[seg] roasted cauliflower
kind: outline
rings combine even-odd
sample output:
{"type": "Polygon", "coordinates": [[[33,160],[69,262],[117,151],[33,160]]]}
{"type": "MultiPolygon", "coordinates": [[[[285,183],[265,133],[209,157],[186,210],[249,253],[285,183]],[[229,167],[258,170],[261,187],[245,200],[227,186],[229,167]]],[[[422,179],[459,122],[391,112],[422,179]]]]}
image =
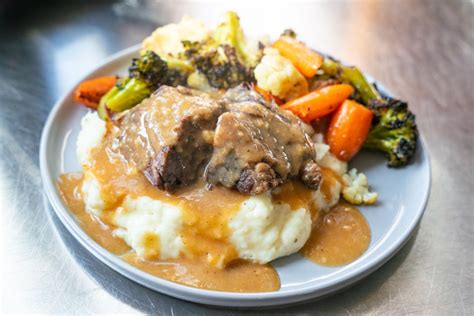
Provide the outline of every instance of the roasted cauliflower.
{"type": "Polygon", "coordinates": [[[277,50],[272,48],[266,48],[264,51],[264,55],[260,62],[255,68],[254,73],[257,83],[259,87],[282,99],[293,99],[308,93],[308,83],[304,77],[289,60],[279,54],[277,50]]]}
{"type": "Polygon", "coordinates": [[[366,175],[362,173],[358,173],[357,169],[353,168],[347,173],[342,176],[343,182],[343,186],[342,195],[345,200],[352,204],[358,205],[363,204],[373,204],[377,202],[378,196],[378,192],[370,192],[369,189],[368,179],[366,175]]]}

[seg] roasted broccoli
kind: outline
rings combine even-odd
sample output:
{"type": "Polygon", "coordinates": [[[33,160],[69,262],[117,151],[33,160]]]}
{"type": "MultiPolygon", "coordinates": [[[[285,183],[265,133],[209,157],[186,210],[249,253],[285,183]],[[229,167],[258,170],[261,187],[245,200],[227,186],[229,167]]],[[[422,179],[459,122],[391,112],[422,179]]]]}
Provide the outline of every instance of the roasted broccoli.
{"type": "Polygon", "coordinates": [[[181,56],[183,60],[188,60],[198,72],[204,74],[212,87],[222,89],[226,89],[234,87],[244,82],[254,82],[253,69],[261,56],[259,53],[252,53],[247,47],[247,43],[237,15],[233,12],[228,12],[224,20],[216,29],[213,35],[200,42],[194,42],[184,41],[185,52],[181,56]]]}
{"type": "Polygon", "coordinates": [[[254,82],[253,68],[242,63],[238,57],[236,48],[226,44],[219,45],[216,48],[210,49],[204,45],[197,43],[194,47],[187,50],[186,53],[193,62],[194,66],[199,72],[205,75],[210,85],[215,88],[224,89],[228,89],[236,86],[244,82],[254,82]]]}
{"type": "Polygon", "coordinates": [[[406,102],[388,98],[381,100],[372,100],[370,107],[374,113],[373,126],[364,144],[364,148],[382,151],[386,154],[388,161],[388,166],[395,167],[406,165],[415,153],[417,144],[418,132],[415,120],[415,115],[408,110],[408,106],[406,102]]]}
{"type": "Polygon", "coordinates": [[[170,85],[175,86],[185,84],[187,75],[185,72],[175,69],[170,69],[165,61],[152,51],[145,51],[140,58],[136,58],[132,60],[132,64],[129,68],[129,76],[119,80],[116,85],[106,94],[101,98],[98,110],[100,117],[105,119],[107,116],[107,109],[113,112],[120,112],[130,108],[139,103],[148,96],[161,85],[170,85]]]}

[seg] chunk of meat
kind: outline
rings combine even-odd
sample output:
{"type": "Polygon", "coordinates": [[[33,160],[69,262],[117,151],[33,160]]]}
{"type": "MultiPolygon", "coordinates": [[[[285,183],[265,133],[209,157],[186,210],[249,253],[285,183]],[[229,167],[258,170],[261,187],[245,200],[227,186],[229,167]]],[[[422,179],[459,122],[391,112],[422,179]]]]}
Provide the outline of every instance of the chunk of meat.
{"type": "Polygon", "coordinates": [[[309,137],[303,129],[298,118],[291,113],[276,106],[249,101],[226,104],[226,112],[221,115],[218,120],[214,138],[214,149],[211,160],[206,168],[206,180],[212,184],[220,184],[228,188],[236,187],[240,192],[255,195],[267,191],[292,178],[299,178],[308,187],[317,189],[320,181],[320,170],[314,160],[315,152],[309,137]]]}
{"type": "Polygon", "coordinates": [[[213,135],[218,117],[224,110],[223,104],[204,93],[181,87],[175,88],[162,86],[147,99],[123,115],[118,121],[119,129],[114,142],[117,151],[128,161],[133,163],[147,178],[154,185],[161,189],[173,192],[182,187],[192,184],[202,175],[204,166],[210,159],[213,149],[213,135]]]}

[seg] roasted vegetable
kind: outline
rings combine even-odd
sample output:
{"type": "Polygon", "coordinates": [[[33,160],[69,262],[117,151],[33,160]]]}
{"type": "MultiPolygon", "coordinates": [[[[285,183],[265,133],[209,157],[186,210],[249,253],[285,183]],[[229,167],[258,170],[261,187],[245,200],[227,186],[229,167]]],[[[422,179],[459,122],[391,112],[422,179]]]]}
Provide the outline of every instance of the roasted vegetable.
{"type": "Polygon", "coordinates": [[[106,76],[84,81],[77,87],[74,93],[74,97],[75,101],[81,103],[90,108],[96,109],[99,103],[101,98],[116,84],[117,78],[114,76],[106,76]]]}
{"type": "Polygon", "coordinates": [[[219,24],[216,29],[213,37],[216,43],[220,45],[228,45],[236,49],[238,59],[244,64],[248,66],[255,66],[258,61],[259,57],[258,55],[251,51],[248,44],[246,39],[242,28],[240,24],[240,20],[238,16],[235,12],[230,11],[225,14],[224,21],[219,24]]]}
{"type": "Polygon", "coordinates": [[[372,149],[381,151],[386,154],[388,161],[388,166],[397,167],[406,165],[415,153],[417,144],[418,132],[415,120],[415,115],[408,110],[407,103],[397,100],[388,98],[381,100],[376,100],[372,101],[370,107],[374,114],[373,126],[367,137],[364,148],[372,149]]]}
{"type": "Polygon", "coordinates": [[[308,123],[315,119],[320,118],[334,111],[352,94],[353,90],[352,86],[345,84],[341,84],[337,85],[333,85],[322,88],[322,89],[311,92],[299,98],[291,100],[282,106],[284,108],[291,111],[301,118],[304,121],[308,123]]]}
{"type": "Polygon", "coordinates": [[[98,110],[100,117],[104,119],[107,117],[107,109],[113,112],[120,112],[130,108],[139,103],[148,96],[161,85],[168,85],[175,86],[185,84],[187,77],[187,73],[174,69],[170,69],[165,61],[152,51],[147,51],[139,58],[132,59],[132,63],[129,69],[129,76],[121,79],[117,83],[108,93],[101,98],[98,110]]]}
{"type": "Polygon", "coordinates": [[[373,85],[369,83],[359,69],[355,67],[342,65],[341,63],[331,58],[326,57],[321,65],[321,69],[323,73],[323,77],[333,78],[352,85],[355,89],[355,94],[353,98],[361,102],[365,105],[369,105],[370,100],[382,100],[382,98],[378,92],[373,85]]]}
{"type": "Polygon", "coordinates": [[[199,43],[187,44],[186,56],[188,56],[192,61],[194,66],[198,71],[206,76],[210,85],[215,88],[222,89],[228,89],[236,86],[244,82],[254,82],[253,72],[253,68],[243,63],[238,57],[236,48],[226,44],[219,45],[214,47],[215,43],[211,40],[206,43],[199,43]]]}
{"type": "Polygon", "coordinates": [[[374,117],[371,130],[364,145],[365,148],[382,151],[386,154],[389,166],[394,167],[405,166],[414,155],[416,151],[418,132],[414,114],[409,111],[407,103],[402,101],[387,97],[381,95],[374,85],[368,82],[362,73],[355,67],[349,67],[345,66],[331,58],[325,58],[321,69],[323,73],[322,75],[349,83],[355,88],[354,99],[358,100],[372,110],[374,117]]]}
{"type": "Polygon", "coordinates": [[[281,36],[278,40],[274,42],[272,46],[278,50],[280,54],[291,61],[294,65],[305,77],[309,78],[313,77],[321,66],[323,62],[323,57],[313,50],[308,47],[303,43],[297,40],[293,37],[287,36],[281,36]]]}
{"type": "Polygon", "coordinates": [[[249,49],[237,15],[233,12],[227,12],[225,19],[216,29],[213,35],[202,41],[198,42],[183,41],[185,51],[181,59],[189,62],[194,68],[207,77],[208,81],[213,88],[226,89],[234,87],[244,82],[254,82],[253,70],[261,55],[249,49]]]}
{"type": "Polygon", "coordinates": [[[256,67],[254,71],[255,78],[259,87],[277,97],[288,100],[294,99],[302,96],[308,93],[308,84],[305,78],[297,69],[290,60],[280,55],[277,49],[271,48],[266,48],[264,51],[264,55],[260,62],[256,67]]]}
{"type": "Polygon", "coordinates": [[[330,151],[340,160],[347,161],[357,154],[362,147],[371,127],[371,123],[373,118],[373,114],[369,109],[358,103],[352,100],[346,100],[336,111],[332,116],[330,121],[326,135],[326,141],[330,147],[330,151]]]}
{"type": "Polygon", "coordinates": [[[136,105],[151,94],[152,91],[149,86],[145,81],[138,78],[132,78],[126,77],[122,79],[102,98],[98,107],[98,113],[101,118],[104,119],[108,118],[108,113],[107,109],[113,112],[120,112],[130,108],[136,105]]]}

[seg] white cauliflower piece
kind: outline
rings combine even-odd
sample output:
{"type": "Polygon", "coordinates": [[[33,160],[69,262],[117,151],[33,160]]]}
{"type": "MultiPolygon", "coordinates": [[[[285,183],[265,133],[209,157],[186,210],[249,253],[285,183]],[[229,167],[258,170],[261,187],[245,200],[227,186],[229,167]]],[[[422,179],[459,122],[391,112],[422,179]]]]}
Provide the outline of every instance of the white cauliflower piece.
{"type": "Polygon", "coordinates": [[[142,46],[143,50],[151,50],[162,57],[166,59],[167,56],[175,56],[184,51],[184,47],[182,43],[185,40],[193,42],[202,40],[209,36],[209,30],[203,22],[193,19],[185,15],[178,24],[169,24],[158,28],[148,37],[143,41],[142,46]]]}
{"type": "Polygon", "coordinates": [[[358,173],[357,169],[353,168],[346,174],[342,176],[344,187],[342,191],[343,198],[350,203],[358,205],[363,203],[368,204],[373,204],[377,201],[378,197],[378,192],[369,192],[369,188],[368,179],[366,175],[362,173],[358,173]]]}
{"type": "Polygon", "coordinates": [[[264,55],[260,62],[256,67],[254,71],[255,76],[258,86],[264,90],[268,91],[273,95],[283,99],[292,99],[308,93],[308,85],[306,80],[303,75],[299,72],[291,62],[291,61],[280,55],[276,49],[270,48],[266,48],[264,51],[264,55]]]}

